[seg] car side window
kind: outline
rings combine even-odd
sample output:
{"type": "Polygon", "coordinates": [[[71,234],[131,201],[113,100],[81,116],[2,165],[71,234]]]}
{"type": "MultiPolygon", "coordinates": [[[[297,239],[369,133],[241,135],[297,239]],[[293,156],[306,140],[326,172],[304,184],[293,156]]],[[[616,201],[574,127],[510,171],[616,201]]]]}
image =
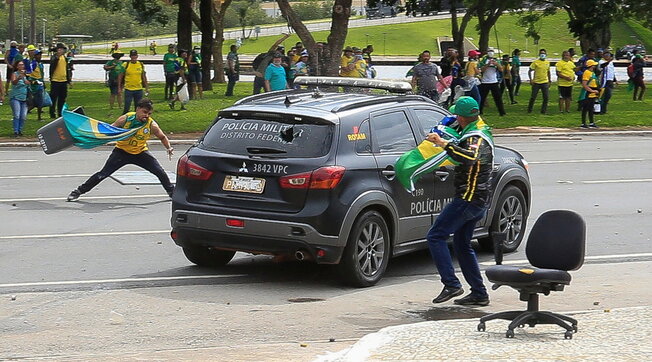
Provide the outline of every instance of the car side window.
{"type": "Polygon", "coordinates": [[[356,153],[361,154],[368,153],[372,153],[371,139],[370,132],[369,119],[363,121],[357,129],[354,129],[354,134],[356,134],[355,149],[356,153]]]}
{"type": "Polygon", "coordinates": [[[430,109],[415,109],[413,110],[417,117],[419,124],[425,135],[427,135],[433,127],[439,123],[446,115],[438,111],[430,109]]]}
{"type": "Polygon", "coordinates": [[[374,146],[375,151],[381,153],[401,153],[406,152],[416,147],[416,142],[406,114],[402,111],[396,111],[389,113],[373,115],[371,121],[374,146]]]}

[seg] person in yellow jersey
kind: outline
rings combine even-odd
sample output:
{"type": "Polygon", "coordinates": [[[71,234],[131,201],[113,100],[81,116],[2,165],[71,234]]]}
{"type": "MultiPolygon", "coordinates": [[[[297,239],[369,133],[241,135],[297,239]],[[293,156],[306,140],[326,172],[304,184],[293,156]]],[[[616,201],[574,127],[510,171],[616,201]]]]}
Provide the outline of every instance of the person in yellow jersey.
{"type": "Polygon", "coordinates": [[[561,60],[555,64],[558,80],[559,102],[559,109],[560,113],[569,113],[570,106],[572,99],[572,88],[575,75],[575,64],[572,59],[570,51],[563,51],[561,60]]]}
{"type": "Polygon", "coordinates": [[[124,72],[119,75],[118,82],[124,90],[123,94],[124,102],[123,114],[129,112],[132,102],[137,105],[144,96],[147,97],[149,93],[149,89],[144,64],[138,60],[138,50],[132,49],[129,54],[131,60],[122,64],[124,72]]]}
{"type": "Polygon", "coordinates": [[[112,126],[128,129],[140,128],[137,133],[126,139],[117,142],[115,147],[101,170],[94,174],[69,194],[67,201],[77,201],[80,196],[88,192],[103,180],[125,165],[133,164],[143,168],[156,176],[169,196],[171,197],[174,187],[163,168],[156,159],[148,150],[147,142],[151,135],[156,136],[166,149],[169,157],[173,156],[173,150],[167,137],[156,122],[151,117],[153,110],[153,105],[150,99],[141,99],[136,105],[136,111],[127,113],[116,120],[112,126]]]}
{"type": "Polygon", "coordinates": [[[535,100],[536,100],[539,90],[541,90],[543,97],[543,101],[541,109],[542,114],[546,115],[549,97],[549,90],[551,81],[550,70],[550,63],[547,59],[547,53],[545,49],[540,49],[538,59],[532,62],[528,71],[528,75],[530,79],[530,83],[532,87],[532,91],[528,106],[528,113],[532,112],[535,100]]]}
{"type": "Polygon", "coordinates": [[[72,81],[72,69],[69,61],[65,54],[67,47],[61,43],[57,43],[55,48],[56,53],[50,58],[50,64],[49,71],[51,84],[50,85],[50,96],[52,101],[52,105],[49,110],[50,116],[53,119],[61,116],[61,112],[66,101],[68,88],[72,81]]]}
{"type": "Polygon", "coordinates": [[[354,53],[353,48],[348,45],[343,51],[343,55],[341,56],[340,69],[340,76],[345,77],[350,77],[357,78],[359,73],[356,69],[354,53]]]}
{"type": "Polygon", "coordinates": [[[595,72],[598,62],[592,59],[588,59],[585,63],[587,69],[583,72],[581,80],[582,88],[583,88],[579,98],[582,111],[581,118],[582,123],[580,127],[583,128],[598,128],[594,121],[594,105],[599,96],[599,79],[595,72]],[[587,126],[586,122],[587,114],[590,122],[587,126]]]}

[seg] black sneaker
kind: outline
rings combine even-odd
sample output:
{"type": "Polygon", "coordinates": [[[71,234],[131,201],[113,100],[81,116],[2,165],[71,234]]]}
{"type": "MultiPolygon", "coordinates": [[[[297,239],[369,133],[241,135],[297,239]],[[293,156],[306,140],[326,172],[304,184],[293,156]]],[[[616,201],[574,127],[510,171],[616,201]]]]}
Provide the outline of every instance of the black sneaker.
{"type": "Polygon", "coordinates": [[[489,305],[489,298],[487,297],[478,297],[472,294],[470,294],[462,298],[454,300],[454,303],[458,305],[466,305],[485,306],[489,305]]]}
{"type": "Polygon", "coordinates": [[[74,189],[69,195],[67,198],[68,203],[69,202],[72,202],[77,201],[81,194],[81,193],[78,189],[74,189]]]}
{"type": "Polygon", "coordinates": [[[600,128],[594,123],[590,123],[589,126],[591,128],[600,128]]]}
{"type": "Polygon", "coordinates": [[[444,287],[441,292],[437,297],[432,300],[432,302],[436,304],[438,303],[442,303],[447,301],[454,297],[461,295],[464,292],[462,288],[444,287]]]}
{"type": "Polygon", "coordinates": [[[582,128],[588,129],[590,127],[588,125],[584,124],[583,124],[579,127],[582,128]]]}

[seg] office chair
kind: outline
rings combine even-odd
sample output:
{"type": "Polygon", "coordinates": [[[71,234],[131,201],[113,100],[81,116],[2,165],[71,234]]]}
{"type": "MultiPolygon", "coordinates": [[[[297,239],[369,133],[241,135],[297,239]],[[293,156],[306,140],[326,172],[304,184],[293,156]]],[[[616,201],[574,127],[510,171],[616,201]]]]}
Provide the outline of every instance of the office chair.
{"type": "Polygon", "coordinates": [[[539,311],[539,294],[549,295],[550,291],[562,291],[565,285],[570,285],[571,277],[568,271],[580,269],[584,261],[586,229],[585,223],[581,216],[574,211],[566,210],[552,210],[544,213],[537,219],[529,235],[526,247],[526,255],[528,260],[533,267],[522,267],[503,265],[490,266],[486,271],[487,279],[493,283],[493,291],[504,284],[519,291],[521,301],[527,301],[527,311],[510,311],[496,313],[482,317],[477,327],[478,331],[485,331],[487,320],[502,319],[511,321],[506,332],[506,338],[513,338],[515,327],[522,327],[526,324],[533,328],[536,324],[556,324],[566,329],[565,339],[570,339],[577,330],[577,320],[567,316],[547,311],[539,311]]]}

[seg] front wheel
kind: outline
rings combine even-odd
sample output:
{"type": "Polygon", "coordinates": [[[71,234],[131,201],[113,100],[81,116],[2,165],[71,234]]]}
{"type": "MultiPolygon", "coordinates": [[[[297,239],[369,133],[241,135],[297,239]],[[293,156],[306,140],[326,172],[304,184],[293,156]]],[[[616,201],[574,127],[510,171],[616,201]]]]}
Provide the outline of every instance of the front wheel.
{"type": "Polygon", "coordinates": [[[502,245],[503,252],[507,253],[516,251],[522,241],[525,232],[527,217],[527,206],[522,192],[519,188],[510,185],[505,188],[500,195],[493,215],[488,237],[477,239],[482,249],[489,251],[493,250],[494,245],[493,234],[497,232],[507,235],[502,245]]]}
{"type": "Polygon", "coordinates": [[[187,246],[183,247],[183,251],[187,259],[191,262],[199,266],[208,267],[217,267],[226,265],[235,256],[235,251],[222,250],[211,248],[204,246],[192,245],[194,246],[187,246]]]}
{"type": "Polygon", "coordinates": [[[350,234],[339,265],[337,267],[342,279],[348,284],[358,287],[366,287],[375,285],[382,277],[387,267],[390,255],[390,241],[388,228],[385,220],[377,211],[368,211],[357,218],[350,234]]]}

